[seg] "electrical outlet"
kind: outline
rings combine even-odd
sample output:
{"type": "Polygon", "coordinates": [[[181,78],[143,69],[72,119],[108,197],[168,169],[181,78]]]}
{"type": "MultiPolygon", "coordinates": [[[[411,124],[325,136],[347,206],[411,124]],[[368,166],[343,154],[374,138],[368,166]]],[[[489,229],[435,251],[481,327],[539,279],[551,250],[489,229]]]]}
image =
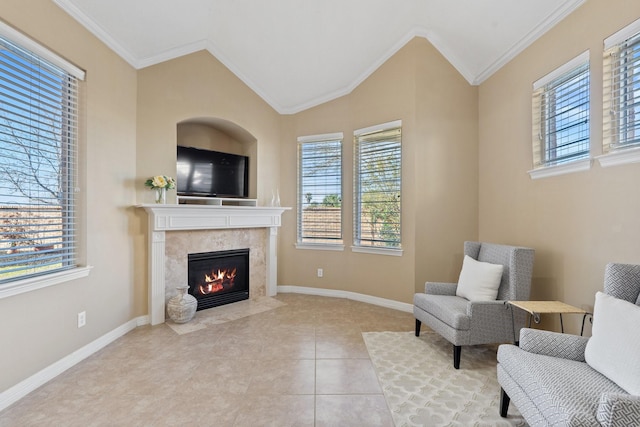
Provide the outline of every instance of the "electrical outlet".
{"type": "Polygon", "coordinates": [[[322,278],[323,276],[323,270],[322,268],[318,268],[317,271],[317,277],[322,278]]]}
{"type": "Polygon", "coordinates": [[[86,313],[87,312],[83,311],[79,313],[78,312],[77,319],[78,328],[80,328],[86,325],[86,313]]]}

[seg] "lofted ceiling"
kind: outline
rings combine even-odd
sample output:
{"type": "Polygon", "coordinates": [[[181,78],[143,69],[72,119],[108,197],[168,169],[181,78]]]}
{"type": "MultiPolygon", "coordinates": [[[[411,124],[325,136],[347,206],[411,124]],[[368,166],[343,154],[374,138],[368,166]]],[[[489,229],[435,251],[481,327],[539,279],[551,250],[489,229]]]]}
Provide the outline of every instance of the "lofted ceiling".
{"type": "Polygon", "coordinates": [[[390,57],[414,37],[423,37],[429,40],[470,84],[479,84],[587,0],[238,0],[52,0],[134,67],[139,69],[200,50],[206,49],[282,115],[295,113],[349,93],[390,57]]]}

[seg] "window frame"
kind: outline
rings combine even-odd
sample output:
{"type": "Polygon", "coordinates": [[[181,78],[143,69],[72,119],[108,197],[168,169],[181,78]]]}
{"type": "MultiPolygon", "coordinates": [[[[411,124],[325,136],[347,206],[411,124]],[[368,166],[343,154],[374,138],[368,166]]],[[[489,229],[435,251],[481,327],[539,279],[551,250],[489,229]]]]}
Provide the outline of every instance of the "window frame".
{"type": "MultiPolygon", "coordinates": [[[[532,104],[532,143],[534,168],[528,172],[532,179],[536,179],[582,171],[590,169],[592,163],[591,152],[591,116],[590,95],[591,87],[589,49],[533,83],[532,104]],[[588,148],[572,159],[546,158],[545,153],[551,150],[548,146],[549,141],[553,138],[548,131],[562,113],[557,111],[554,106],[557,92],[570,85],[571,79],[577,77],[586,78],[586,95],[581,96],[578,101],[587,103],[586,122],[586,144],[588,148]]],[[[580,142],[579,138],[569,141],[569,146],[580,142]]],[[[572,121],[570,127],[575,127],[581,124],[577,121],[572,121]]],[[[570,103],[574,109],[582,105],[574,105],[570,103]]],[[[554,137],[557,132],[553,132],[554,137]]]]}
{"type": "MultiPolygon", "coordinates": [[[[298,137],[297,153],[297,207],[296,230],[296,249],[306,249],[336,251],[340,251],[344,250],[344,199],[343,162],[344,136],[342,132],[312,135],[298,137]],[[332,244],[330,235],[318,236],[318,242],[314,242],[312,239],[303,237],[302,232],[305,227],[304,222],[305,200],[304,169],[303,147],[308,144],[326,144],[337,143],[339,148],[338,152],[339,162],[339,174],[340,178],[339,187],[339,200],[340,204],[339,221],[339,237],[332,244]]],[[[335,221],[328,223],[328,225],[336,225],[335,221]]],[[[320,194],[325,197],[330,194],[320,194]]]]}
{"type": "MultiPolygon", "coordinates": [[[[618,115],[620,110],[620,106],[618,94],[620,90],[619,79],[619,69],[626,69],[616,62],[620,51],[632,46],[637,49],[636,52],[640,53],[640,18],[604,40],[603,59],[603,122],[602,155],[596,157],[602,167],[606,167],[640,162],[640,136],[633,143],[619,143],[619,135],[622,131],[620,123],[621,119],[618,115]]],[[[634,73],[638,77],[634,83],[640,83],[640,56],[636,61],[635,67],[638,71],[634,73]]],[[[636,102],[640,102],[640,95],[632,97],[636,102]]],[[[640,125],[635,125],[635,130],[640,134],[640,125]]]]}
{"type": "Polygon", "coordinates": [[[353,186],[354,184],[353,195],[353,244],[351,248],[353,252],[377,254],[396,256],[402,256],[403,252],[402,243],[402,159],[403,152],[402,147],[402,120],[393,121],[372,126],[354,131],[353,186]],[[362,156],[361,149],[363,142],[374,143],[374,135],[381,135],[396,130],[398,131],[397,141],[399,153],[397,153],[399,164],[397,168],[398,173],[397,184],[398,214],[397,233],[398,239],[397,246],[387,245],[382,245],[376,246],[373,239],[363,239],[362,230],[362,185],[361,160],[362,156]],[[372,243],[363,245],[363,241],[372,243]],[[365,140],[370,138],[370,142],[365,140]]]}
{"type": "MultiPolygon", "coordinates": [[[[63,268],[53,269],[34,274],[33,272],[10,278],[5,278],[0,284],[0,299],[84,277],[89,274],[91,267],[78,265],[77,258],[79,251],[77,247],[77,236],[73,233],[71,238],[65,238],[65,242],[71,242],[75,254],[73,264],[63,265],[63,268]]],[[[85,78],[85,72],[12,27],[0,21],[0,35],[6,42],[15,46],[17,50],[39,62],[58,70],[69,78],[77,81],[77,87],[85,78]]],[[[63,186],[71,197],[70,211],[77,211],[78,202],[74,200],[77,189],[76,182],[63,181],[63,186]]],[[[74,156],[69,160],[73,162],[71,168],[62,167],[66,171],[61,179],[71,178],[75,179],[78,166],[77,158],[74,156]]],[[[71,140],[66,138],[62,146],[69,147],[75,151],[78,144],[77,129],[73,134],[71,140]]],[[[69,108],[69,104],[74,98],[61,97],[60,109],[65,115],[74,108],[69,108]]],[[[80,115],[79,107],[76,105],[72,120],[77,120],[80,115]]],[[[66,117],[63,121],[66,131],[70,118],[66,117]]],[[[66,246],[62,248],[61,253],[67,253],[66,246]]],[[[7,119],[9,125],[16,123],[7,119]]],[[[78,219],[73,220],[77,227],[78,219]]],[[[81,97],[77,96],[76,101],[81,97]]],[[[32,128],[37,130],[41,128],[32,128]]]]}

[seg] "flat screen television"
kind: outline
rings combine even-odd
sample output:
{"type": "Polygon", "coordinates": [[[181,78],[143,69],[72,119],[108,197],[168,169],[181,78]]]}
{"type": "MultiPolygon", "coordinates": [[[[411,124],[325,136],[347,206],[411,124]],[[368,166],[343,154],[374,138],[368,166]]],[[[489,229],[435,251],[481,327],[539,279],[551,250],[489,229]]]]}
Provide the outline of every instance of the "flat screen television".
{"type": "Polygon", "coordinates": [[[182,196],[226,197],[233,198],[248,198],[249,157],[245,156],[190,147],[177,146],[177,195],[182,196]]]}

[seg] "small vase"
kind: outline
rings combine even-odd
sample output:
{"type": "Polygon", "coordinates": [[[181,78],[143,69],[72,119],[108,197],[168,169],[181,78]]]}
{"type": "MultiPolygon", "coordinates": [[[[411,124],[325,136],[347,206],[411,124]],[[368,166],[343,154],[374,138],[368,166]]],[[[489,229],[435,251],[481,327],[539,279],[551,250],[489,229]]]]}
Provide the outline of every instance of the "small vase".
{"type": "Polygon", "coordinates": [[[274,207],[280,207],[280,201],[279,190],[278,188],[274,194],[272,191],[272,197],[271,206],[274,207]]]}
{"type": "Polygon", "coordinates": [[[170,319],[177,323],[185,323],[189,321],[194,317],[197,307],[197,300],[193,295],[186,293],[190,286],[181,286],[176,288],[179,293],[168,301],[167,306],[167,312],[170,319]]]}
{"type": "Polygon", "coordinates": [[[164,188],[155,188],[155,203],[160,204],[165,204],[166,202],[166,188],[162,187],[164,188]]]}

